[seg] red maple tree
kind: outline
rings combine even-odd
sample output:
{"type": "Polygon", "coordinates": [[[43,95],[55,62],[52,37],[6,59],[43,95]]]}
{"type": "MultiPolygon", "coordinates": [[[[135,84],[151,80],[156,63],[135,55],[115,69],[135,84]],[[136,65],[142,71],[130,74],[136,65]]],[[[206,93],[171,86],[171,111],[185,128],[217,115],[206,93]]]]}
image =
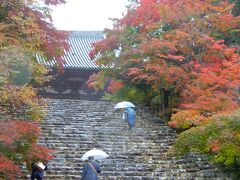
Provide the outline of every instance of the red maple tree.
{"type": "Polygon", "coordinates": [[[26,164],[29,168],[31,163],[37,160],[47,160],[52,159],[51,150],[42,146],[36,144],[40,134],[39,124],[32,121],[35,120],[40,120],[44,114],[41,110],[43,101],[37,95],[32,85],[32,81],[39,82],[44,80],[43,75],[47,73],[46,68],[36,60],[36,54],[42,56],[47,60],[55,59],[61,68],[64,62],[62,56],[69,48],[67,41],[68,33],[62,31],[58,31],[53,25],[50,10],[48,5],[57,5],[66,1],[62,0],[42,0],[42,3],[36,0],[26,0],[22,1],[16,0],[2,0],[0,4],[0,65],[0,92],[1,96],[0,101],[1,116],[0,125],[0,178],[9,179],[15,179],[21,175],[21,169],[17,166],[26,164]],[[15,71],[14,66],[21,62],[30,66],[32,71],[30,80],[23,85],[18,85],[11,81],[11,73],[15,71]]]}
{"type": "MultiPolygon", "coordinates": [[[[95,44],[91,56],[102,55],[98,59],[98,64],[109,65],[114,65],[115,70],[103,69],[112,73],[105,73],[101,72],[99,76],[108,74],[110,78],[123,81],[125,86],[130,82],[138,88],[145,88],[145,100],[155,103],[165,110],[169,101],[177,96],[177,102],[171,112],[171,118],[169,125],[175,128],[186,129],[191,129],[182,135],[181,142],[186,138],[200,140],[205,139],[202,143],[198,143],[200,151],[207,152],[199,146],[205,147],[209,134],[203,137],[201,133],[207,127],[219,126],[218,122],[212,126],[213,119],[220,119],[214,117],[229,113],[239,108],[240,61],[239,52],[239,45],[234,44],[230,37],[239,33],[240,23],[240,17],[232,15],[233,4],[226,0],[215,1],[211,0],[142,0],[138,1],[131,1],[127,14],[123,18],[116,21],[113,30],[106,30],[106,39],[95,44]]],[[[235,159],[237,152],[233,155],[225,154],[223,149],[230,152],[229,147],[224,142],[220,145],[213,146],[210,152],[219,153],[223,153],[223,156],[219,157],[218,161],[225,162],[224,158],[228,155],[229,159],[235,159]]],[[[196,149],[197,145],[187,144],[196,149]]],[[[105,79],[98,77],[98,80],[104,81],[105,79]]],[[[223,134],[227,133],[223,131],[218,134],[223,134]]],[[[219,122],[223,128],[227,128],[219,122]]],[[[191,152],[191,148],[185,148],[191,152]]]]}

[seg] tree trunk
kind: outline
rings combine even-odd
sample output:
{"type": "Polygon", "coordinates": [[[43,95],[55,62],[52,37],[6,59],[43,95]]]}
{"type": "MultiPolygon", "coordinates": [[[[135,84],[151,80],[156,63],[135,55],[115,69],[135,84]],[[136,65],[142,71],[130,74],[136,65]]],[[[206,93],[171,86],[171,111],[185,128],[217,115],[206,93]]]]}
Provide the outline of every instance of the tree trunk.
{"type": "Polygon", "coordinates": [[[164,117],[167,121],[168,116],[169,115],[165,113],[167,113],[166,110],[169,106],[169,99],[170,91],[165,89],[166,88],[162,88],[161,92],[162,96],[162,100],[161,105],[162,103],[162,109],[164,116],[164,117]]]}

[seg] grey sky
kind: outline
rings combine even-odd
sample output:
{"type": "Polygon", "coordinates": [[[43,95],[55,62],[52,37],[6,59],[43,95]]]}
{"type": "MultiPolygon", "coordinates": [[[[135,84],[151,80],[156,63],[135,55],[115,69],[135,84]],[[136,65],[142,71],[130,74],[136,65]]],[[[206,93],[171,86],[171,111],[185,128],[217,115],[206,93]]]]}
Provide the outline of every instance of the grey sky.
{"type": "Polygon", "coordinates": [[[55,27],[60,30],[102,30],[105,28],[112,28],[112,21],[108,18],[121,18],[123,13],[127,11],[125,7],[129,2],[126,0],[67,0],[67,3],[64,5],[59,5],[55,7],[51,7],[53,10],[52,14],[54,22],[55,27]]]}

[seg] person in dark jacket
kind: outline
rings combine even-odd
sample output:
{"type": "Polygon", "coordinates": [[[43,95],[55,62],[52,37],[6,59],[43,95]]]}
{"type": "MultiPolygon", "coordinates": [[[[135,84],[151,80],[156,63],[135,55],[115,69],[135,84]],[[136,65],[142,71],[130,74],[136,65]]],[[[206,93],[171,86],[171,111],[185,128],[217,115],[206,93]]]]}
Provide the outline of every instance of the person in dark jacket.
{"type": "Polygon", "coordinates": [[[133,108],[127,107],[129,108],[125,108],[124,114],[125,118],[127,121],[129,125],[129,129],[131,130],[135,125],[135,112],[133,108]]]}
{"type": "Polygon", "coordinates": [[[89,156],[87,161],[85,163],[83,167],[82,174],[82,180],[96,180],[100,179],[98,177],[98,173],[101,173],[101,168],[99,164],[95,161],[94,162],[94,158],[93,156],[89,156]]]}
{"type": "Polygon", "coordinates": [[[47,162],[46,162],[42,164],[46,165],[45,166],[44,170],[39,170],[35,164],[36,163],[32,163],[31,168],[32,166],[31,180],[35,180],[35,179],[39,180],[43,180],[44,172],[45,171],[47,170],[48,166],[47,167],[47,162]]]}

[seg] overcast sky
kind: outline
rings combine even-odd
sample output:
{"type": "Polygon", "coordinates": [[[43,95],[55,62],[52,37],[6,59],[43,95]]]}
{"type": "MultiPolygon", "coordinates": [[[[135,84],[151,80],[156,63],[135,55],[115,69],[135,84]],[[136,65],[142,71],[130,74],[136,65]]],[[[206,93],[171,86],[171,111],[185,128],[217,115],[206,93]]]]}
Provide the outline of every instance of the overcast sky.
{"type": "Polygon", "coordinates": [[[127,11],[125,7],[128,3],[128,0],[67,0],[67,3],[63,5],[59,5],[55,7],[51,7],[53,10],[52,15],[55,27],[60,30],[104,30],[104,28],[112,28],[112,21],[108,18],[121,18],[123,13],[127,11]]]}

